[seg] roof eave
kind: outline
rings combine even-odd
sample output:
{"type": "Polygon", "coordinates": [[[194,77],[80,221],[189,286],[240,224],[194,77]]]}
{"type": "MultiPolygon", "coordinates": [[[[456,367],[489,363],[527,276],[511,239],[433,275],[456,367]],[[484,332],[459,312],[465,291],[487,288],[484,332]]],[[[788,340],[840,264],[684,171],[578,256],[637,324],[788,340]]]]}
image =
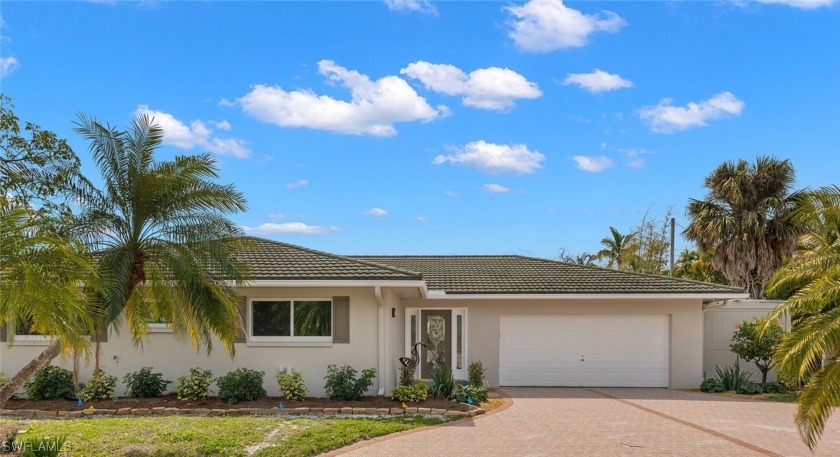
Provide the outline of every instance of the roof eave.
{"type": "Polygon", "coordinates": [[[448,293],[441,291],[431,290],[426,298],[437,300],[472,299],[503,299],[507,300],[516,299],[640,299],[689,299],[718,300],[743,299],[748,298],[748,294],[744,293],[721,292],[663,293],[570,293],[566,294],[550,293],[543,294],[525,293],[448,293]]]}

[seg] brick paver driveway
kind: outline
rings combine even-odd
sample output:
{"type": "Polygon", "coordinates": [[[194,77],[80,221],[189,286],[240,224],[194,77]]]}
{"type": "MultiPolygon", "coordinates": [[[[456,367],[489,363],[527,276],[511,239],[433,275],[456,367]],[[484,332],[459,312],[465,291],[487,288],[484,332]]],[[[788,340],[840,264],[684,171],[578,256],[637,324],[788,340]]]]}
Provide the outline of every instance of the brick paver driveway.
{"type": "Polygon", "coordinates": [[[840,456],[840,412],[830,420],[815,454],[811,453],[801,442],[793,423],[794,404],[734,399],[720,396],[665,389],[571,388],[505,388],[514,403],[509,409],[473,421],[462,420],[449,425],[387,439],[351,450],[343,455],[362,456],[443,456],[447,455],[496,456],[769,456],[840,456]]]}

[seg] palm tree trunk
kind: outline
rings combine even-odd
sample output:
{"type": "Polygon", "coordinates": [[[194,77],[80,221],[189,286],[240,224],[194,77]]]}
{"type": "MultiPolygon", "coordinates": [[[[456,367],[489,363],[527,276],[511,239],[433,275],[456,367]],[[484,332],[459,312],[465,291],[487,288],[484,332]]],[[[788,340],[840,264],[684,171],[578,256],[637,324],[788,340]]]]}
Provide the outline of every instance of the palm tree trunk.
{"type": "Polygon", "coordinates": [[[0,410],[7,400],[18,390],[37,372],[49,365],[51,361],[61,353],[61,346],[59,341],[55,341],[39,355],[31,361],[9,380],[0,390],[0,410]]]}

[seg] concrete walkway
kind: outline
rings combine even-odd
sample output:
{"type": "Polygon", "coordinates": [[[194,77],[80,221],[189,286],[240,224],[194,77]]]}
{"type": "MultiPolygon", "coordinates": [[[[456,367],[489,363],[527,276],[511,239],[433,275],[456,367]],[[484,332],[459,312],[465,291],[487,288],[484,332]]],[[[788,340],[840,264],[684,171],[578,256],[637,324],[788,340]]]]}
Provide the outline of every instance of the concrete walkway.
{"type": "Polygon", "coordinates": [[[509,409],[474,420],[461,420],[449,425],[386,439],[350,449],[343,456],[444,456],[448,455],[501,456],[758,456],[840,456],[840,410],[830,421],[815,453],[811,453],[802,443],[793,423],[795,404],[735,399],[714,395],[666,389],[572,388],[505,388],[514,403],[509,409]]]}

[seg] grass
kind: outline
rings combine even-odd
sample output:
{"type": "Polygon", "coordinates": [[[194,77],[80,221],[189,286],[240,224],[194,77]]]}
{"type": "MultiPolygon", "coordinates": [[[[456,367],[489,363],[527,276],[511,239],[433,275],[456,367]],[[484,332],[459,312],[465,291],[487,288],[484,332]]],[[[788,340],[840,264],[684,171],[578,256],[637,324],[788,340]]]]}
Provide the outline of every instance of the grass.
{"type": "Polygon", "coordinates": [[[794,391],[793,393],[789,393],[771,394],[763,398],[768,401],[783,402],[796,402],[800,394],[794,391]]]}
{"type": "MultiPolygon", "coordinates": [[[[19,434],[17,438],[29,440],[41,437],[67,435],[66,445],[74,456],[153,456],[157,457],[216,456],[308,456],[320,454],[362,440],[423,426],[443,423],[441,419],[406,416],[375,418],[327,418],[229,417],[199,417],[166,416],[158,417],[110,418],[18,421],[17,423],[25,432],[19,434]]],[[[0,420],[0,427],[11,424],[14,420],[0,420]]]]}

